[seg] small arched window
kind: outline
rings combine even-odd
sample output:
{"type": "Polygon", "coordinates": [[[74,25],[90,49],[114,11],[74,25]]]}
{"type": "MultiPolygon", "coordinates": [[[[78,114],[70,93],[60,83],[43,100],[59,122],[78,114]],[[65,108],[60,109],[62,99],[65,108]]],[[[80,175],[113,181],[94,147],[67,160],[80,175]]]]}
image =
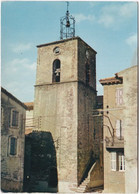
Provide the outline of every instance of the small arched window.
{"type": "Polygon", "coordinates": [[[61,66],[60,61],[61,60],[57,59],[53,62],[53,82],[60,82],[60,74],[61,68],[60,70],[61,66]]]}

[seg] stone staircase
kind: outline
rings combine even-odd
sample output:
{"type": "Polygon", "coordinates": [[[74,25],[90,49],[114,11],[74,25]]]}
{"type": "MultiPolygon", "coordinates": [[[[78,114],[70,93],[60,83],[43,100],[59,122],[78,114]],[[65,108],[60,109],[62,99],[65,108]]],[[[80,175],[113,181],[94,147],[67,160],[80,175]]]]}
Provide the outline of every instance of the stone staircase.
{"type": "Polygon", "coordinates": [[[86,177],[79,186],[80,187],[76,187],[76,185],[73,185],[70,189],[73,191],[77,193],[82,193],[86,192],[86,190],[87,186],[90,181],[90,176],[91,172],[95,166],[96,165],[96,161],[92,166],[88,173],[87,179],[86,177]]]}

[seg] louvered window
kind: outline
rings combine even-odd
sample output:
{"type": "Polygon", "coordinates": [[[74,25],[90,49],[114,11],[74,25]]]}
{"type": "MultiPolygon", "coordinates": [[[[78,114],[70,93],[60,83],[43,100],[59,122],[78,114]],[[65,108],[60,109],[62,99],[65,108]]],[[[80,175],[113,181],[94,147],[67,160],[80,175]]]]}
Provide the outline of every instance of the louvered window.
{"type": "Polygon", "coordinates": [[[111,152],[111,169],[112,171],[116,171],[116,152],[111,152]]]}

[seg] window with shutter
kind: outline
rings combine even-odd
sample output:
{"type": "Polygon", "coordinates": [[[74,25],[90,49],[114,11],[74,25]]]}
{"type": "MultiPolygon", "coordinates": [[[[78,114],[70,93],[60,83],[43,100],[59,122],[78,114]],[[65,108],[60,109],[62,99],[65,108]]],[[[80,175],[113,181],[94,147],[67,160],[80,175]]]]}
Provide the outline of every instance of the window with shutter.
{"type": "Polygon", "coordinates": [[[16,155],[17,151],[17,138],[13,137],[11,137],[10,140],[10,155],[16,155]]]}
{"type": "Polygon", "coordinates": [[[123,88],[117,88],[116,91],[116,104],[118,105],[122,105],[123,103],[123,88]]]}
{"type": "Polygon", "coordinates": [[[122,153],[118,153],[118,157],[119,165],[119,171],[124,171],[125,169],[125,161],[124,154],[122,153]]]}
{"type": "Polygon", "coordinates": [[[14,127],[18,127],[19,121],[19,112],[15,110],[12,110],[12,126],[14,127]]]}
{"type": "Polygon", "coordinates": [[[111,169],[112,171],[116,171],[116,161],[117,163],[116,158],[116,152],[111,152],[111,169]]]}

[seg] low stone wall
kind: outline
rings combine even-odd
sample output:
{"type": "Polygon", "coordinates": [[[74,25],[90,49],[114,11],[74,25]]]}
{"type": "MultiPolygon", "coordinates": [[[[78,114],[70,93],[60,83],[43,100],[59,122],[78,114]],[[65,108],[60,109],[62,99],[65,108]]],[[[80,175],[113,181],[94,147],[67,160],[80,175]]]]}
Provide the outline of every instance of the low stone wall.
{"type": "Polygon", "coordinates": [[[2,191],[19,192],[22,192],[23,190],[23,182],[16,181],[10,180],[3,178],[1,178],[1,183],[2,187],[1,185],[2,189],[1,187],[2,191]]]}

